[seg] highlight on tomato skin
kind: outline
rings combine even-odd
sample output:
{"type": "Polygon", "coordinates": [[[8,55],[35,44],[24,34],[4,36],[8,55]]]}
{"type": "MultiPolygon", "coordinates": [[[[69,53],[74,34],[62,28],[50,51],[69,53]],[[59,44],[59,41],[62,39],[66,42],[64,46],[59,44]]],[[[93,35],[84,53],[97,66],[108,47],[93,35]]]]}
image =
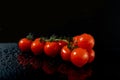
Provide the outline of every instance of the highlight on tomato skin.
{"type": "Polygon", "coordinates": [[[77,39],[77,46],[85,49],[89,49],[88,50],[93,48],[95,44],[95,40],[93,36],[89,34],[85,33],[81,34],[77,39]]]}
{"type": "Polygon", "coordinates": [[[33,36],[30,32],[26,37],[20,39],[18,43],[18,46],[21,52],[30,52],[31,50],[31,45],[33,41],[33,36]]]}
{"type": "Polygon", "coordinates": [[[59,40],[58,42],[60,49],[61,49],[68,44],[68,41],[66,40],[59,40]]]}
{"type": "Polygon", "coordinates": [[[72,50],[67,47],[69,46],[64,46],[61,50],[61,58],[65,61],[70,61],[70,57],[71,53],[72,50]]]}
{"type": "Polygon", "coordinates": [[[48,42],[50,41],[46,42],[46,43],[44,47],[44,52],[47,56],[54,57],[58,54],[59,54],[60,49],[59,45],[56,41],[48,42]]]}
{"type": "Polygon", "coordinates": [[[44,49],[45,41],[44,42],[41,38],[37,38],[32,42],[31,47],[31,51],[32,51],[34,55],[41,55],[39,54],[43,53],[44,49]]]}
{"type": "Polygon", "coordinates": [[[31,51],[31,48],[32,40],[30,40],[26,38],[23,38],[19,40],[18,45],[19,48],[21,52],[27,52],[31,51]]]}
{"type": "Polygon", "coordinates": [[[78,67],[82,67],[87,64],[89,58],[87,50],[82,48],[77,48],[73,49],[73,51],[71,53],[71,61],[73,64],[74,65],[78,67]]]}

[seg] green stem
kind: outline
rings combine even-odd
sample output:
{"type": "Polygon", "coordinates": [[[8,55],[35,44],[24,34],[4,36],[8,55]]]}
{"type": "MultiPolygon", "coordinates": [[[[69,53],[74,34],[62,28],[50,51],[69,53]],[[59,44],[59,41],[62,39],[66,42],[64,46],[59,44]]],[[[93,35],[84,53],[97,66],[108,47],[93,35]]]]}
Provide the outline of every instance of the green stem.
{"type": "Polygon", "coordinates": [[[28,38],[26,39],[33,40],[33,35],[34,34],[30,33],[25,37],[28,38]]]}
{"type": "Polygon", "coordinates": [[[49,40],[51,42],[55,40],[56,38],[56,36],[54,35],[52,35],[49,40]]]}

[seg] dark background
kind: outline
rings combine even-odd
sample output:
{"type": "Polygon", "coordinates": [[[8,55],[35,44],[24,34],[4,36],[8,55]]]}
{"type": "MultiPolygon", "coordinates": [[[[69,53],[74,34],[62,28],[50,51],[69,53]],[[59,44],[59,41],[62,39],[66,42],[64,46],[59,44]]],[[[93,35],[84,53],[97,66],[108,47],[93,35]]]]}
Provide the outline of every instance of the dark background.
{"type": "Polygon", "coordinates": [[[3,6],[1,7],[0,26],[0,35],[4,38],[1,38],[0,42],[8,41],[6,42],[17,41],[22,37],[25,37],[29,32],[38,33],[36,34],[41,33],[39,34],[48,36],[55,33],[55,34],[60,35],[75,36],[73,35],[80,34],[86,32],[86,33],[90,33],[95,36],[100,34],[100,35],[104,33],[104,11],[104,1],[100,0],[97,1],[93,0],[92,1],[88,1],[72,2],[56,2],[56,4],[52,2],[48,3],[50,4],[40,4],[36,2],[30,3],[32,2],[25,3],[27,2],[22,3],[22,2],[14,4],[7,3],[3,6]],[[10,39],[8,40],[7,41],[8,37],[8,34],[10,39]]]}
{"type": "Polygon", "coordinates": [[[90,0],[90,1],[70,2],[64,3],[66,2],[56,2],[56,4],[50,2],[44,4],[35,2],[36,3],[30,2],[20,2],[20,4],[16,3],[17,4],[9,4],[9,2],[4,5],[1,9],[0,22],[0,41],[1,43],[6,42],[18,42],[20,38],[24,37],[30,32],[44,36],[49,36],[53,34],[55,34],[59,36],[64,36],[62,35],[68,36],[72,36],[77,35],[83,33],[89,33],[95,37],[96,44],[94,48],[96,52],[96,57],[95,64],[98,65],[94,67],[96,67],[96,75],[99,76],[105,76],[110,77],[114,75],[117,77],[120,70],[119,69],[119,43],[118,43],[120,39],[119,36],[119,23],[118,2],[115,2],[109,1],[106,5],[104,0],[90,0]]]}

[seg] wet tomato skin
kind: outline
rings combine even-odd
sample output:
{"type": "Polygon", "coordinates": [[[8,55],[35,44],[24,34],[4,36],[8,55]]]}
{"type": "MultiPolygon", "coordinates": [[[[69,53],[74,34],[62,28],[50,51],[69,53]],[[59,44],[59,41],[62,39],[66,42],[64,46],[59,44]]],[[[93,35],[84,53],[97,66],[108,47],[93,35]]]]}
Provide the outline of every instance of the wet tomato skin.
{"type": "Polygon", "coordinates": [[[59,41],[58,42],[60,48],[61,48],[67,45],[69,43],[67,41],[61,40],[59,41]]]}
{"type": "Polygon", "coordinates": [[[67,47],[69,46],[64,46],[61,50],[61,58],[65,61],[70,61],[71,50],[67,47]]]}
{"type": "Polygon", "coordinates": [[[44,52],[47,56],[54,57],[59,53],[60,49],[59,44],[57,42],[53,41],[54,42],[46,42],[45,46],[44,47],[44,52]]]}
{"type": "Polygon", "coordinates": [[[77,46],[85,49],[89,49],[88,50],[93,48],[95,43],[94,37],[92,35],[85,33],[84,33],[80,35],[77,40],[77,46]]]}
{"type": "Polygon", "coordinates": [[[92,63],[94,61],[95,57],[95,52],[92,48],[91,50],[88,50],[88,52],[89,58],[88,63],[92,63]]]}
{"type": "Polygon", "coordinates": [[[84,66],[88,61],[89,58],[87,50],[82,48],[75,48],[71,53],[71,61],[75,66],[80,67],[84,66]]]}
{"type": "Polygon", "coordinates": [[[32,40],[26,38],[22,38],[18,43],[18,45],[19,49],[23,52],[27,52],[32,50],[31,49],[32,40]]]}
{"type": "Polygon", "coordinates": [[[77,46],[78,44],[78,40],[80,35],[77,35],[73,37],[73,46],[77,46]]]}
{"type": "Polygon", "coordinates": [[[34,55],[40,55],[43,51],[45,43],[45,41],[40,41],[40,38],[36,38],[31,45],[31,51],[32,51],[34,55]]]}

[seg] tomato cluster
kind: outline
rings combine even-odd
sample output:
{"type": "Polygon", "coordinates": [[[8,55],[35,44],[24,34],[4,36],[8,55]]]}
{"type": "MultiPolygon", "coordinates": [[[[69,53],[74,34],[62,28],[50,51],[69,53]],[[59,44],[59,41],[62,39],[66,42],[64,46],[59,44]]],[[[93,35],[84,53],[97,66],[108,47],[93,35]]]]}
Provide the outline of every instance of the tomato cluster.
{"type": "Polygon", "coordinates": [[[25,38],[20,39],[18,43],[19,48],[21,51],[22,52],[26,52],[30,51],[35,55],[41,55],[43,52],[46,56],[53,57],[57,57],[55,56],[60,55],[61,57],[64,61],[68,61],[75,65],[75,66],[80,67],[81,67],[88,63],[92,63],[94,61],[95,55],[95,50],[94,52],[93,48],[95,44],[95,41],[93,36],[89,34],[85,33],[75,36],[73,36],[71,40],[67,38],[62,39],[58,38],[57,38],[54,36],[52,36],[48,39],[44,37],[44,38],[42,37],[33,39],[32,35],[31,34],[29,35],[25,38]]]}

